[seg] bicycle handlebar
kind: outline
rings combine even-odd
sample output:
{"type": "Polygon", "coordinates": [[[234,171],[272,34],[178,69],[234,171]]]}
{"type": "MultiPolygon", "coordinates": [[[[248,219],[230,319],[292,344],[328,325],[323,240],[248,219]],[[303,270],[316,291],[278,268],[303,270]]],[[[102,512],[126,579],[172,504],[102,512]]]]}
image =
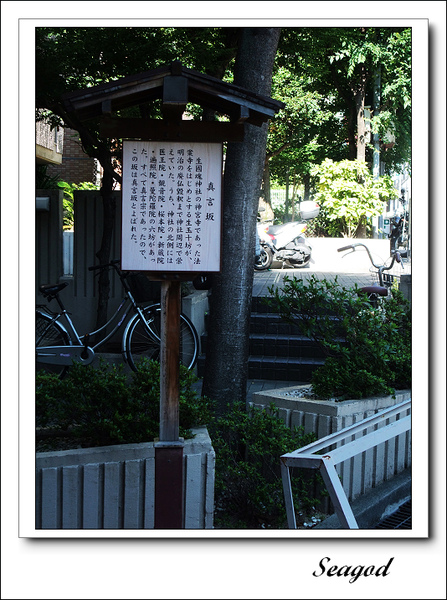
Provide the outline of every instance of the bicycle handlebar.
{"type": "Polygon", "coordinates": [[[390,266],[380,265],[376,265],[373,260],[372,256],[368,247],[364,244],[360,243],[358,243],[336,249],[339,252],[349,250],[355,251],[358,246],[365,248],[368,255],[371,263],[374,267],[380,271],[384,271],[389,270],[393,267],[395,260],[397,263],[401,263],[401,258],[400,253],[396,251],[392,255],[392,260],[390,266]]]}

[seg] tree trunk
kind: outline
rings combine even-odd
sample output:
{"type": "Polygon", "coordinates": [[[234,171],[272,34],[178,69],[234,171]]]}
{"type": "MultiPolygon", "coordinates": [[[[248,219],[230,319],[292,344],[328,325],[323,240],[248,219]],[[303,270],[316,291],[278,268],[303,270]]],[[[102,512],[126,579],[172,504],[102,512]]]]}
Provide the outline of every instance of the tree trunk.
{"type": "MultiPolygon", "coordinates": [[[[100,264],[105,264],[111,261],[111,256],[112,236],[115,225],[116,203],[112,195],[113,189],[113,177],[109,171],[103,173],[102,183],[100,193],[102,197],[103,211],[103,226],[101,246],[96,255],[100,264]]],[[[100,327],[107,321],[107,311],[110,292],[110,282],[108,270],[105,269],[100,272],[98,280],[98,299],[96,329],[100,327]]]]}
{"type": "Polygon", "coordinates": [[[347,116],[347,133],[349,153],[349,160],[355,160],[357,156],[357,144],[356,127],[357,123],[356,110],[355,103],[351,101],[347,116]]]}
{"type": "Polygon", "coordinates": [[[271,197],[270,170],[269,165],[269,161],[266,159],[265,161],[262,182],[262,196],[259,202],[259,210],[261,213],[261,221],[274,220],[274,212],[272,208],[271,197]]]}
{"type": "MultiPolygon", "coordinates": [[[[116,203],[112,195],[114,182],[121,183],[121,176],[114,169],[112,164],[113,154],[107,143],[98,144],[87,127],[74,115],[68,115],[63,111],[59,111],[63,116],[66,124],[79,132],[83,149],[88,155],[97,159],[103,170],[100,194],[102,198],[103,212],[103,225],[101,247],[96,253],[100,264],[110,263],[113,233],[115,225],[116,203]]],[[[110,294],[110,281],[108,271],[104,270],[98,275],[98,298],[96,320],[96,330],[107,322],[108,301],[110,294]]],[[[98,333],[98,342],[101,337],[98,333]]]]}
{"type": "Polygon", "coordinates": [[[357,126],[357,160],[364,162],[366,159],[366,132],[364,116],[364,93],[361,91],[357,91],[355,98],[356,104],[357,126]]]}
{"type": "Polygon", "coordinates": [[[366,131],[364,110],[365,106],[366,86],[366,74],[364,66],[362,64],[361,69],[360,81],[354,91],[354,95],[356,110],[357,138],[357,160],[365,162],[366,158],[366,131]]]}
{"type": "MultiPolygon", "coordinates": [[[[218,414],[224,413],[228,404],[240,401],[245,403],[248,371],[249,325],[253,282],[256,220],[264,165],[268,124],[259,127],[246,124],[244,141],[240,143],[229,143],[227,151],[224,179],[223,210],[222,269],[214,278],[210,299],[210,321],[203,394],[215,400],[218,414]]],[[[270,95],[273,64],[280,33],[279,28],[244,28],[242,34],[236,59],[234,84],[256,93],[270,95]]]]}
{"type": "Polygon", "coordinates": [[[354,233],[354,238],[366,238],[367,236],[367,227],[366,216],[362,216],[360,219],[356,229],[354,233]]]}
{"type": "Polygon", "coordinates": [[[306,201],[310,200],[311,186],[311,177],[309,173],[307,173],[303,176],[304,190],[304,195],[303,200],[306,201]]]}

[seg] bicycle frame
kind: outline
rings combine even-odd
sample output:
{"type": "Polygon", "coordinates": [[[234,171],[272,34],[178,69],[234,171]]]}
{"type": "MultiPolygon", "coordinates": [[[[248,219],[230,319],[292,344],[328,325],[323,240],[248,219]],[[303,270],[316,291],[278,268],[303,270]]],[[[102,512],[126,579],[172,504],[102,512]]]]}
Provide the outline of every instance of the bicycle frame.
{"type": "MultiPolygon", "coordinates": [[[[123,308],[126,304],[132,306],[131,298],[124,298],[120,303],[114,314],[112,316],[105,324],[96,330],[80,336],[68,313],[65,309],[56,315],[53,320],[58,322],[62,327],[61,319],[64,318],[70,328],[63,327],[72,340],[75,339],[78,344],[84,345],[85,341],[103,331],[116,319],[123,308]]],[[[101,339],[94,346],[90,346],[94,352],[105,343],[110,340],[113,335],[117,332],[128,315],[130,311],[127,309],[120,320],[116,324],[110,332],[101,339]]],[[[135,306],[134,308],[139,308],[135,306]]]]}
{"type": "MultiPolygon", "coordinates": [[[[57,293],[54,297],[61,308],[59,313],[52,313],[44,306],[42,313],[51,320],[36,343],[36,351],[37,361],[43,363],[64,366],[69,366],[75,360],[85,365],[89,364],[94,360],[96,350],[111,339],[114,334],[118,331],[131,312],[136,313],[125,329],[122,337],[124,350],[124,342],[130,324],[139,317],[145,325],[146,323],[143,312],[135,301],[129,289],[123,284],[126,295],[110,319],[102,326],[96,330],[80,336],[73,322],[57,293]],[[46,332],[54,323],[61,329],[70,341],[70,345],[58,346],[37,346],[38,342],[42,339],[46,332]],[[90,339],[106,329],[113,321],[117,321],[112,330],[98,341],[95,345],[89,346],[90,339]],[[64,319],[68,327],[60,322],[64,319]]],[[[146,327],[149,336],[155,337],[150,328],[146,327]]],[[[159,342],[158,337],[155,341],[159,342]]]]}

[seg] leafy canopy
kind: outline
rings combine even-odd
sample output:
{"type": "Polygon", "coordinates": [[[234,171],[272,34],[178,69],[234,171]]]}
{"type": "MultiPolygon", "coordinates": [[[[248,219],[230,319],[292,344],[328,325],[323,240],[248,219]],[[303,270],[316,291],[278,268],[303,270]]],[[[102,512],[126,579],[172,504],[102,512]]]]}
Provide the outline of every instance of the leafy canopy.
{"type": "MultiPolygon", "coordinates": [[[[386,144],[393,139],[394,147],[381,151],[381,160],[387,173],[400,172],[411,157],[411,28],[377,28],[373,27],[323,28],[283,28],[277,59],[278,68],[287,69],[293,77],[301,82],[303,88],[322,99],[320,106],[331,113],[332,119],[327,119],[317,135],[326,155],[317,162],[327,158],[337,161],[347,158],[355,159],[357,142],[356,95],[361,91],[366,106],[373,106],[374,87],[380,74],[380,104],[372,120],[372,130],[379,134],[381,142],[386,144]]],[[[372,145],[366,148],[366,162],[372,162],[372,145]]],[[[275,176],[275,166],[272,162],[272,176],[275,176]]],[[[311,114],[307,125],[313,123],[311,114]]],[[[294,157],[290,156],[291,168],[294,157]]]]}

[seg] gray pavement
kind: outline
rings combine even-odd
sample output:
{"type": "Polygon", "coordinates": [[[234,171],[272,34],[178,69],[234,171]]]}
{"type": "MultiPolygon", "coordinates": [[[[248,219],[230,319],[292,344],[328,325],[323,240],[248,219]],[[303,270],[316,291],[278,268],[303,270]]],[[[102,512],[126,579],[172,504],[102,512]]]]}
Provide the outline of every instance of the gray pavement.
{"type": "MultiPolygon", "coordinates": [[[[365,250],[361,248],[354,252],[348,251],[340,253],[336,250],[351,242],[355,244],[356,240],[348,240],[329,238],[307,238],[312,248],[312,256],[310,264],[303,268],[283,268],[280,263],[274,262],[271,269],[267,271],[254,271],[253,297],[269,295],[268,290],[270,286],[280,286],[285,276],[306,280],[313,276],[319,279],[336,280],[343,286],[349,288],[356,284],[361,287],[378,283],[377,271],[373,268],[365,250]]],[[[364,242],[370,249],[376,264],[382,265],[389,258],[389,240],[358,240],[358,242],[364,242]]],[[[401,265],[396,263],[388,273],[397,277],[411,274],[411,263],[410,259],[404,259],[401,265]]]]}

